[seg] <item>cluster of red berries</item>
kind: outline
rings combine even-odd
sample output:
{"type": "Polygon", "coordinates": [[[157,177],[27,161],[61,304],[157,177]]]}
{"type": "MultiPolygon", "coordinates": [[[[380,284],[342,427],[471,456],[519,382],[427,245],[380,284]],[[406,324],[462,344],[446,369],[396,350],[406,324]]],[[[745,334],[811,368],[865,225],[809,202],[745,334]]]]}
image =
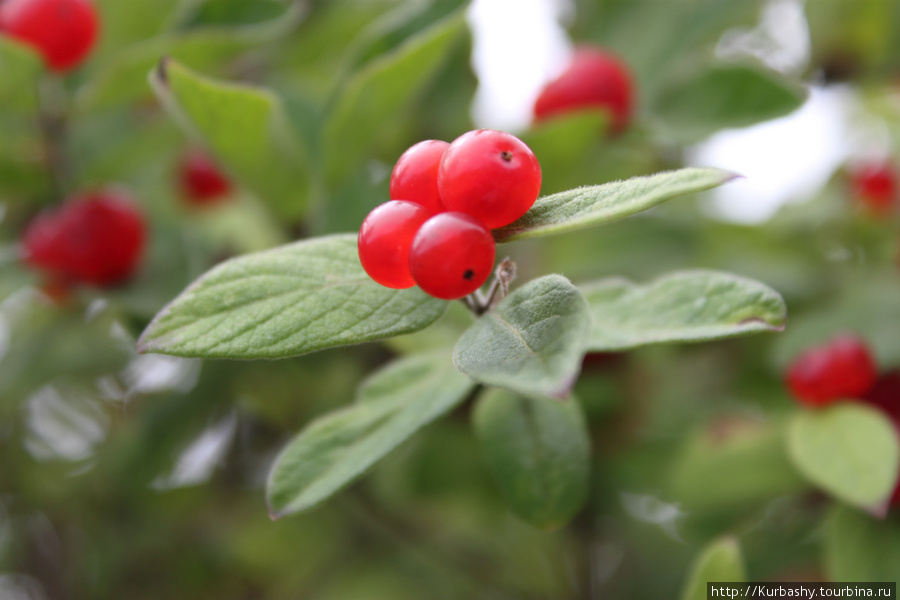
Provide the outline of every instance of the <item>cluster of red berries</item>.
{"type": "Polygon", "coordinates": [[[361,264],[370,277],[387,288],[402,289],[416,285],[432,296],[448,300],[460,298],[477,290],[491,274],[495,258],[495,243],[490,230],[510,224],[526,213],[538,197],[541,183],[541,168],[534,154],[526,144],[509,133],[491,130],[476,130],[465,133],[451,143],[437,140],[423,141],[409,148],[396,163],[390,179],[390,201],[375,208],[363,221],[358,235],[358,248],[361,264]]]}
{"type": "Polygon", "coordinates": [[[874,162],[862,163],[854,166],[849,173],[849,182],[853,199],[867,211],[876,215],[886,215],[895,210],[898,200],[898,192],[900,188],[897,171],[888,160],[874,162]]]}
{"type": "MultiPolygon", "coordinates": [[[[799,355],[790,365],[787,374],[787,383],[791,392],[800,403],[814,407],[821,407],[840,401],[861,401],[882,411],[892,420],[900,436],[900,371],[894,370],[879,375],[875,361],[865,341],[854,335],[844,334],[835,337],[825,344],[808,349],[799,355]]],[[[890,501],[893,505],[900,506],[900,481],[890,501]]]]}
{"type": "Polygon", "coordinates": [[[4,0],[0,5],[0,32],[32,47],[42,55],[49,69],[58,72],[66,72],[79,66],[87,56],[95,44],[99,29],[99,19],[96,9],[90,0],[4,0]]]}
{"type": "Polygon", "coordinates": [[[120,283],[130,277],[138,265],[146,240],[145,217],[130,198],[122,190],[108,189],[71,197],[59,207],[44,212],[31,222],[24,233],[22,245],[25,263],[48,274],[52,285],[65,287],[75,284],[84,284],[104,287],[120,283]]]}

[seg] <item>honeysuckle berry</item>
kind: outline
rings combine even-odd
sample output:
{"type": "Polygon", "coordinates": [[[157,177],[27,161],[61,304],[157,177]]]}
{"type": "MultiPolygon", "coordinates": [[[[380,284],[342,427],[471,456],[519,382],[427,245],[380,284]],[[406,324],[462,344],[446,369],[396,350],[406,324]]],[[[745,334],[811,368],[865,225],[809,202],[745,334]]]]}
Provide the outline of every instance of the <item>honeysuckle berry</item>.
{"type": "Polygon", "coordinates": [[[898,174],[896,170],[889,162],[882,161],[858,165],[851,170],[849,176],[852,196],[856,202],[866,210],[875,214],[885,214],[894,210],[898,199],[898,174]]]}
{"type": "Polygon", "coordinates": [[[437,213],[446,210],[441,200],[438,188],[438,170],[441,159],[449,143],[439,140],[425,140],[414,145],[404,152],[397,161],[393,169],[390,180],[390,199],[411,201],[422,205],[433,213],[437,213]]]}
{"type": "Polygon", "coordinates": [[[892,370],[880,375],[874,384],[865,394],[862,399],[867,403],[878,408],[884,412],[900,427],[900,370],[892,370]]]}
{"type": "Polygon", "coordinates": [[[420,227],[414,238],[409,255],[409,266],[415,283],[426,293],[435,297],[448,300],[461,298],[480,288],[492,273],[495,256],[495,243],[491,232],[479,221],[468,214],[457,212],[443,212],[432,217],[420,227]]]}
{"type": "Polygon", "coordinates": [[[616,55],[599,48],[583,46],[575,49],[567,69],[558,77],[543,88],[534,105],[534,121],[539,122],[554,116],[585,109],[598,108],[609,111],[611,118],[611,133],[620,133],[628,126],[633,109],[634,97],[632,78],[628,68],[616,55]]]}
{"type": "Polygon", "coordinates": [[[49,69],[58,72],[66,72],[79,66],[90,52],[96,41],[99,28],[99,19],[96,8],[90,0],[4,0],[0,5],[0,32],[32,47],[42,55],[49,69]]]}
{"type": "Polygon", "coordinates": [[[830,340],[827,344],[809,349],[798,356],[790,365],[787,375],[787,383],[791,392],[800,403],[815,407],[823,406],[842,399],[858,399],[868,392],[875,382],[877,375],[876,366],[868,347],[862,339],[853,335],[841,335],[830,340]]]}
{"type": "Polygon", "coordinates": [[[204,152],[193,148],[182,157],[178,166],[178,179],[181,192],[188,203],[195,205],[207,205],[214,204],[228,197],[231,191],[231,183],[211,157],[204,152]]]}
{"type": "Polygon", "coordinates": [[[119,283],[130,277],[137,267],[146,241],[146,228],[144,216],[132,201],[120,190],[102,190],[73,197],[56,209],[43,212],[27,228],[23,237],[24,261],[35,268],[43,271],[59,282],[107,286],[119,283]]]}
{"type": "Polygon", "coordinates": [[[492,229],[510,224],[526,213],[538,197],[541,184],[541,170],[537,158],[526,144],[511,134],[493,130],[475,130],[464,134],[452,142],[443,154],[438,172],[438,185],[441,198],[447,210],[469,214],[478,220],[487,228],[492,229]]]}
{"type": "Polygon", "coordinates": [[[395,289],[404,289],[416,285],[410,272],[409,256],[414,237],[421,226],[432,216],[432,212],[419,204],[403,200],[393,200],[378,206],[369,213],[361,225],[358,236],[358,251],[361,264],[368,275],[381,285],[395,289]]]}

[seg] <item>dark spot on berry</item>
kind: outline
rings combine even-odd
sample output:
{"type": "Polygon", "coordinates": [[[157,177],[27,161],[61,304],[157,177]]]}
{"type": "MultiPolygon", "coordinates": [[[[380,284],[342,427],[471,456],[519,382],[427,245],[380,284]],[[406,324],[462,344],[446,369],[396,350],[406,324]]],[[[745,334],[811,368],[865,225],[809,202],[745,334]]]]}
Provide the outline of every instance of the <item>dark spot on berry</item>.
{"type": "Polygon", "coordinates": [[[502,151],[500,155],[502,160],[509,162],[513,159],[513,153],[508,151],[502,151]]]}
{"type": "Polygon", "coordinates": [[[463,278],[467,280],[472,280],[475,275],[475,271],[471,269],[467,269],[463,274],[463,278]]]}

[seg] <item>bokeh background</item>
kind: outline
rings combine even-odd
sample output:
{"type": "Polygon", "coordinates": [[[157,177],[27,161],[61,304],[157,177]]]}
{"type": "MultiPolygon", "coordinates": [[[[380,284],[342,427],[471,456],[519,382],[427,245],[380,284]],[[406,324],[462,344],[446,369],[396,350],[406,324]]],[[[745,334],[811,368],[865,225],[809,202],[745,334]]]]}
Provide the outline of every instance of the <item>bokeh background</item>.
{"type": "Polygon", "coordinates": [[[63,77],[46,74],[22,46],[0,39],[0,600],[198,599],[673,598],[681,592],[698,551],[724,534],[739,540],[751,579],[900,579],[900,519],[895,511],[883,520],[843,505],[805,483],[784,457],[782,424],[799,409],[783,383],[786,367],[801,350],[847,330],[867,340],[882,372],[900,366],[900,224],[896,210],[872,211],[851,186],[854,171],[875,163],[896,170],[900,125],[900,3],[890,0],[324,0],[97,0],[103,24],[100,41],[84,65],[63,77]],[[544,194],[689,165],[719,166],[746,176],[705,196],[688,197],[605,228],[507,246],[523,280],[555,271],[577,282],[615,275],[644,282],[675,269],[714,268],[757,278],[786,298],[790,321],[785,332],[697,345],[662,346],[588,358],[575,390],[588,417],[594,446],[590,504],[571,526],[550,533],[534,529],[508,512],[493,487],[470,429],[467,406],[428,428],[374,468],[365,478],[318,508],[273,522],[267,517],[263,489],[268,469],[280,448],[311,419],[351,402],[358,381],[389,358],[448,343],[465,325],[465,311],[456,306],[437,325],[413,336],[278,361],[204,361],[135,353],[135,340],[152,316],[201,273],[225,258],[315,235],[356,230],[368,210],[386,200],[393,161],[411,144],[429,138],[449,140],[474,127],[501,128],[522,136],[542,161],[544,194]],[[44,275],[21,262],[20,235],[36,215],[74,193],[111,185],[127,189],[147,217],[150,238],[138,271],[123,285],[51,293],[44,275]],[[194,137],[164,111],[147,78],[163,55],[216,80],[246,83],[271,92],[284,116],[270,134],[295,140],[293,163],[252,160],[255,144],[268,149],[273,140],[194,137]],[[598,45],[617,53],[633,72],[637,102],[631,126],[620,136],[606,135],[603,113],[583,113],[533,127],[530,112],[540,88],[562,71],[574,46],[598,45]],[[200,146],[217,158],[234,185],[226,201],[202,208],[187,201],[175,175],[186,150],[200,146]],[[63,125],[47,131],[48,114],[63,125]]]}

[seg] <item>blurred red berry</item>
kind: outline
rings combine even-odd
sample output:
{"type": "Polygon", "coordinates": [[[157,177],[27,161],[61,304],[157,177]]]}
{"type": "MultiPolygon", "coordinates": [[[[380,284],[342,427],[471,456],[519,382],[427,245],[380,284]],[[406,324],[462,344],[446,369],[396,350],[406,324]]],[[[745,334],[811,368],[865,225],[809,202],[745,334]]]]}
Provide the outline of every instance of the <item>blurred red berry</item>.
{"type": "Polygon", "coordinates": [[[219,167],[206,153],[196,149],[188,152],[182,157],[178,170],[178,176],[182,192],[189,203],[196,205],[207,205],[214,204],[226,198],[231,193],[231,183],[222,173],[219,167]]]}
{"type": "Polygon", "coordinates": [[[877,375],[875,363],[867,346],[863,340],[853,335],[841,335],[834,338],[825,345],[812,348],[799,355],[790,365],[787,375],[787,383],[790,390],[799,402],[811,406],[823,406],[842,399],[860,398],[867,393],[874,383],[877,375]]]}
{"type": "Polygon", "coordinates": [[[538,96],[534,106],[534,121],[539,122],[551,117],[589,108],[599,108],[608,110],[611,114],[611,133],[620,133],[626,128],[630,120],[634,103],[632,78],[628,68],[618,57],[602,49],[591,47],[580,47],[575,50],[568,67],[559,77],[546,85],[538,96]]]}
{"type": "Polygon", "coordinates": [[[867,403],[877,407],[885,412],[900,428],[900,370],[893,370],[882,374],[868,392],[864,395],[863,400],[867,403]]]}
{"type": "Polygon", "coordinates": [[[449,147],[449,143],[438,140],[425,140],[414,145],[404,152],[395,165],[390,178],[390,198],[394,200],[404,200],[414,202],[422,205],[433,213],[441,212],[446,210],[441,200],[438,188],[438,171],[441,159],[445,151],[449,147]]]}
{"type": "Polygon", "coordinates": [[[146,228],[144,216],[133,203],[120,191],[103,190],[73,197],[60,207],[40,214],[27,228],[23,237],[24,259],[30,265],[63,282],[107,286],[122,282],[133,274],[138,264],[145,244],[146,228]]]}
{"type": "Polygon", "coordinates": [[[898,195],[898,173],[891,164],[887,162],[864,164],[855,168],[850,173],[850,182],[854,200],[869,211],[876,214],[885,214],[891,212],[896,206],[898,195]]]}
{"type": "Polygon", "coordinates": [[[41,53],[50,69],[59,72],[64,72],[75,68],[83,62],[96,42],[99,26],[99,18],[94,4],[88,0],[6,0],[0,3],[0,29],[7,35],[31,46],[41,53]]]}

